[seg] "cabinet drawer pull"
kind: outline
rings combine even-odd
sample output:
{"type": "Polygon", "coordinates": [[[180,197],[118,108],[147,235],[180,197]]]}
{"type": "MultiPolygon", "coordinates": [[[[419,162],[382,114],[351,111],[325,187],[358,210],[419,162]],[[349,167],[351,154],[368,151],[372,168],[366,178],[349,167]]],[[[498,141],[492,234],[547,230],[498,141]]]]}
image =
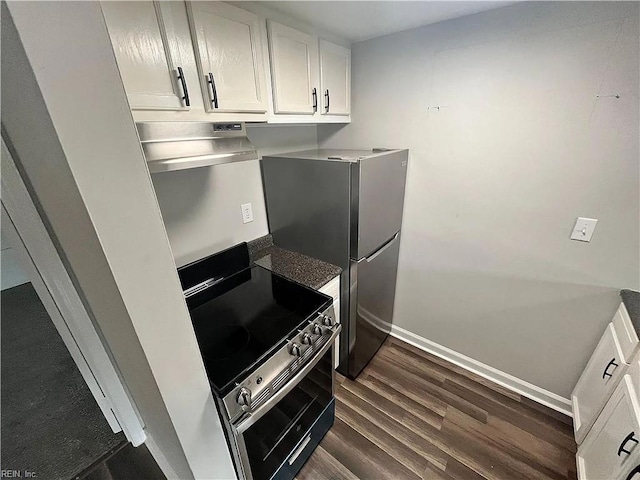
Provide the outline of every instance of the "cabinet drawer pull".
{"type": "Polygon", "coordinates": [[[615,361],[615,356],[607,365],[604,370],[603,373],[602,378],[604,379],[607,377],[611,377],[613,373],[609,373],[608,369],[612,366],[614,367],[614,371],[618,366],[617,362],[616,364],[615,361]]]}
{"type": "Polygon", "coordinates": [[[208,82],[211,86],[212,96],[211,101],[213,105],[213,107],[217,109],[218,107],[218,103],[217,92],[215,84],[214,75],[210,72],[209,71],[208,78],[208,82]]]}
{"type": "Polygon", "coordinates": [[[314,88],[312,90],[313,108],[313,113],[317,112],[318,105],[317,98],[317,90],[318,89],[314,88]]]}
{"type": "Polygon", "coordinates": [[[640,442],[634,438],[634,432],[631,432],[622,442],[619,447],[617,453],[618,456],[621,456],[622,453],[629,454],[631,453],[631,450],[626,450],[625,448],[626,444],[630,441],[634,442],[636,445],[640,442]]]}
{"type": "Polygon", "coordinates": [[[185,106],[189,107],[190,105],[190,101],[189,97],[188,90],[182,67],[177,67],[178,75],[178,79],[180,80],[183,92],[182,100],[184,101],[185,106]]]}
{"type": "Polygon", "coordinates": [[[329,90],[327,89],[325,93],[326,102],[325,109],[327,113],[329,112],[330,100],[329,90]]]}
{"type": "Polygon", "coordinates": [[[627,476],[626,480],[632,480],[633,478],[636,474],[640,473],[640,465],[637,465],[630,471],[628,476],[627,476]]]}

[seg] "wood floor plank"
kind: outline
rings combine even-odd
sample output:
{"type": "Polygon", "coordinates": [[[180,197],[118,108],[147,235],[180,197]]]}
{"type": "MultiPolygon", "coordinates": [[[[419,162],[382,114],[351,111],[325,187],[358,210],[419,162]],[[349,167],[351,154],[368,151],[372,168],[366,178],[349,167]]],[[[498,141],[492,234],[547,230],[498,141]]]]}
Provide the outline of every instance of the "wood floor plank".
{"type": "Polygon", "coordinates": [[[444,384],[444,388],[450,391],[454,392],[450,387],[452,384],[463,388],[465,392],[471,392],[487,399],[503,408],[509,409],[514,411],[521,415],[531,418],[537,422],[549,427],[572,441],[573,435],[572,423],[567,424],[565,420],[550,415],[537,408],[532,408],[522,401],[529,399],[512,400],[512,398],[501,395],[493,390],[481,385],[470,385],[453,380],[447,379],[444,384]]]}
{"type": "MultiPolygon", "coordinates": [[[[446,468],[447,455],[415,432],[405,426],[401,423],[394,420],[383,412],[345,389],[340,389],[336,394],[336,399],[340,402],[345,404],[370,421],[373,422],[384,431],[406,445],[411,450],[412,450],[442,470],[446,468]]],[[[422,464],[421,471],[425,468],[422,464]]]]}
{"type": "Polygon", "coordinates": [[[379,409],[384,411],[387,415],[398,421],[401,421],[406,412],[402,405],[396,403],[392,400],[381,395],[361,382],[346,380],[342,385],[343,388],[363,399],[365,401],[375,406],[379,409]]]}
{"type": "Polygon", "coordinates": [[[440,400],[454,407],[480,421],[486,422],[487,416],[487,412],[463,398],[451,393],[440,386],[423,379],[419,376],[404,369],[402,364],[385,358],[376,356],[370,363],[371,370],[371,374],[382,376],[384,380],[393,386],[396,385],[402,388],[397,382],[401,382],[406,385],[405,390],[408,396],[415,399],[416,396],[427,394],[440,400]]]}
{"type": "Polygon", "coordinates": [[[445,413],[447,405],[443,402],[437,399],[429,402],[429,407],[425,406],[425,402],[421,403],[409,397],[373,376],[367,375],[359,376],[357,383],[362,384],[379,395],[391,401],[399,407],[402,408],[406,415],[411,414],[423,420],[436,428],[440,428],[445,413]]]}
{"type": "Polygon", "coordinates": [[[432,368],[424,358],[415,356],[404,350],[397,348],[393,345],[384,345],[379,351],[377,355],[380,358],[387,358],[395,362],[403,365],[406,370],[418,375],[422,378],[436,384],[441,384],[449,377],[440,369],[432,368]]]}
{"type": "Polygon", "coordinates": [[[439,469],[429,464],[425,469],[425,470],[422,474],[422,480],[457,480],[447,473],[442,471],[439,469]]]}
{"type": "Polygon", "coordinates": [[[454,458],[451,458],[448,462],[445,472],[449,475],[449,477],[455,480],[483,480],[486,478],[481,475],[468,467],[454,458]]]}
{"type": "MultiPolygon", "coordinates": [[[[447,381],[457,383],[481,395],[492,397],[509,398],[513,401],[520,402],[521,396],[504,388],[493,384],[493,389],[466,376],[448,369],[442,365],[431,361],[433,357],[420,356],[414,352],[401,347],[397,343],[392,343],[382,349],[382,355],[385,356],[393,355],[397,362],[401,362],[406,365],[409,371],[422,377],[434,377],[443,380],[438,384],[442,385],[447,381]]],[[[426,352],[422,352],[427,356],[426,352]]]]}
{"type": "Polygon", "coordinates": [[[464,431],[450,422],[446,422],[446,417],[443,423],[443,428],[447,423],[447,428],[441,431],[425,429],[421,430],[412,424],[413,420],[409,418],[405,419],[403,423],[413,430],[418,432],[422,436],[448,455],[453,458],[462,463],[468,468],[482,475],[489,480],[509,480],[519,478],[514,471],[501,465],[496,470],[492,457],[479,447],[471,436],[465,435],[464,431]]]}
{"type": "Polygon", "coordinates": [[[500,395],[493,391],[484,387],[480,386],[470,389],[465,385],[447,380],[443,387],[453,392],[456,392],[449,387],[454,384],[458,392],[464,392],[465,396],[470,391],[488,400],[498,408],[503,408],[513,411],[517,414],[533,420],[538,423],[550,428],[560,435],[565,437],[569,442],[569,444],[573,444],[573,432],[572,423],[567,424],[565,421],[550,415],[537,408],[531,408],[521,401],[514,401],[513,399],[500,395]]]}
{"type": "Polygon", "coordinates": [[[539,418],[536,410],[523,408],[520,404],[509,404],[509,399],[505,399],[501,402],[477,394],[469,390],[462,386],[449,382],[445,382],[445,387],[451,392],[465,398],[470,402],[486,411],[490,414],[512,423],[520,428],[533,434],[540,438],[565,449],[569,452],[575,454],[576,449],[576,445],[574,440],[567,430],[565,425],[555,421],[547,417],[539,418]]]}
{"type": "Polygon", "coordinates": [[[390,337],[387,341],[389,346],[401,349],[410,352],[415,355],[424,359],[431,364],[436,365],[445,371],[451,372],[450,374],[466,378],[477,384],[485,386],[499,393],[515,400],[520,400],[520,395],[487,379],[454,364],[422,350],[414,346],[400,340],[394,337],[390,337]]]}
{"type": "Polygon", "coordinates": [[[480,442],[476,436],[457,424],[448,420],[445,415],[442,430],[442,439],[453,449],[452,456],[468,467],[490,480],[525,478],[535,480],[550,480],[547,476],[499,450],[492,445],[480,442]]]}
{"type": "Polygon", "coordinates": [[[299,480],[359,480],[357,476],[355,475],[331,455],[320,445],[319,445],[296,477],[299,480]]]}
{"type": "Polygon", "coordinates": [[[499,437],[506,448],[510,445],[517,445],[524,456],[529,458],[534,462],[542,466],[558,473],[562,477],[566,477],[567,473],[567,465],[572,465],[575,457],[575,453],[568,452],[565,448],[557,446],[500,418],[490,415],[488,423],[482,427],[487,432],[494,438],[499,437]]]}
{"type": "Polygon", "coordinates": [[[544,476],[540,478],[549,478],[560,480],[566,478],[568,456],[564,450],[541,441],[536,443],[527,432],[520,431],[521,435],[515,435],[513,430],[504,429],[501,431],[495,427],[493,420],[497,420],[503,428],[506,424],[498,419],[490,417],[488,425],[481,423],[453,409],[445,415],[445,420],[454,423],[476,439],[476,443],[482,443],[506,455],[523,468],[535,470],[544,476]],[[506,431],[513,434],[509,438],[505,436],[506,431]]]}
{"type": "Polygon", "coordinates": [[[320,443],[326,451],[360,479],[367,480],[389,479],[408,480],[416,480],[421,478],[380,448],[347,425],[337,417],[333,426],[320,443]]]}
{"type": "Polygon", "coordinates": [[[424,362],[424,369],[433,369],[437,371],[451,382],[456,383],[480,395],[488,397],[513,407],[517,403],[522,403],[521,412],[526,409],[528,415],[546,423],[552,423],[569,437],[573,439],[572,422],[570,417],[539,404],[525,397],[521,396],[472,373],[465,371],[460,372],[461,368],[449,363],[451,374],[447,374],[447,362],[418,349],[397,339],[391,338],[386,350],[392,350],[400,355],[409,356],[415,359],[422,358],[424,362]]]}
{"type": "Polygon", "coordinates": [[[412,449],[407,448],[406,444],[372,422],[347,405],[338,400],[337,405],[337,416],[349,426],[371,441],[394,458],[418,475],[421,475],[424,471],[428,462],[425,458],[412,449]]]}
{"type": "Polygon", "coordinates": [[[296,478],[300,480],[376,480],[380,479],[443,480],[576,480],[575,445],[570,419],[459,367],[394,338],[389,338],[355,381],[339,376],[336,382],[336,421],[296,478]]]}

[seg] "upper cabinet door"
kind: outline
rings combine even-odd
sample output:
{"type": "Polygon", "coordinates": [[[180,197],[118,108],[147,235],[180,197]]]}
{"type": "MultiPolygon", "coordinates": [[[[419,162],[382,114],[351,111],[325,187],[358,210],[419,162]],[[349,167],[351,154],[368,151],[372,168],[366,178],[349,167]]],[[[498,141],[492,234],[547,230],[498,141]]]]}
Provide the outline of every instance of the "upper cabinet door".
{"type": "Polygon", "coordinates": [[[314,114],[318,108],[319,91],[318,66],[318,38],[269,20],[268,25],[269,46],[271,65],[274,106],[274,113],[279,114],[314,114]]]}
{"type": "MultiPolygon", "coordinates": [[[[171,14],[164,2],[148,1],[117,2],[107,1],[101,4],[122,78],[131,108],[135,110],[189,110],[188,86],[184,74],[180,76],[182,65],[178,50],[170,42],[176,41],[171,14]]],[[[196,78],[191,78],[192,85],[197,88],[196,78]]]]}
{"type": "Polygon", "coordinates": [[[205,104],[205,109],[210,112],[218,111],[239,112],[267,112],[266,85],[262,62],[262,48],[258,16],[250,12],[218,1],[196,1],[187,3],[190,23],[205,104]]]}
{"type": "Polygon", "coordinates": [[[350,110],[351,58],[351,53],[349,49],[333,44],[324,40],[320,40],[320,70],[322,94],[321,111],[322,114],[336,115],[350,115],[350,110]]]}

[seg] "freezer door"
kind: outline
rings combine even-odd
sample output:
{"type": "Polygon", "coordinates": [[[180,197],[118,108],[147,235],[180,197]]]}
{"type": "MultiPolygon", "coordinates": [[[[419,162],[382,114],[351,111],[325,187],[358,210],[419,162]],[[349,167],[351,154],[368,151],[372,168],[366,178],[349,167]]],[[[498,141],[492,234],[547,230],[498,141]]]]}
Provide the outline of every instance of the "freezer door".
{"type": "Polygon", "coordinates": [[[393,237],[378,250],[369,256],[358,261],[352,260],[350,267],[350,296],[348,376],[353,378],[357,376],[375,354],[388,335],[391,329],[396,283],[400,237],[399,231],[393,237]]]}
{"type": "Polygon", "coordinates": [[[405,183],[408,159],[408,150],[397,150],[390,152],[361,159],[358,163],[352,164],[352,178],[351,233],[350,258],[357,260],[369,255],[376,250],[401,229],[405,183]]]}

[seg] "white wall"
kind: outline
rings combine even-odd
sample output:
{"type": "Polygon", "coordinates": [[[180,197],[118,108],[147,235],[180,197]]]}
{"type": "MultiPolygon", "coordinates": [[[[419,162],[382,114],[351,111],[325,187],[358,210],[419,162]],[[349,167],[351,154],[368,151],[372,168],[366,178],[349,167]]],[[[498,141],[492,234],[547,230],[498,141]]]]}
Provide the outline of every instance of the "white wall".
{"type": "Polygon", "coordinates": [[[16,255],[15,252],[8,243],[5,236],[3,232],[0,244],[0,289],[3,290],[29,282],[29,280],[22,268],[16,255]]]}
{"type": "Polygon", "coordinates": [[[346,127],[318,126],[320,147],[388,146],[410,148],[410,155],[394,323],[405,329],[566,398],[619,302],[617,289],[640,287],[638,65],[638,2],[526,2],[488,12],[353,44],[353,123],[346,127]],[[591,243],[570,242],[569,235],[577,215],[600,219],[591,243]],[[595,98],[618,93],[620,98],[595,98]]]}
{"type": "MultiPolygon", "coordinates": [[[[256,160],[187,170],[154,174],[152,178],[176,263],[180,266],[239,243],[257,238],[268,233],[268,227],[260,167],[260,162],[256,160]],[[240,204],[252,203],[254,221],[243,225],[240,204]]],[[[313,148],[317,148],[316,126],[265,126],[248,126],[248,137],[257,148],[260,155],[264,155],[313,148]]]]}

